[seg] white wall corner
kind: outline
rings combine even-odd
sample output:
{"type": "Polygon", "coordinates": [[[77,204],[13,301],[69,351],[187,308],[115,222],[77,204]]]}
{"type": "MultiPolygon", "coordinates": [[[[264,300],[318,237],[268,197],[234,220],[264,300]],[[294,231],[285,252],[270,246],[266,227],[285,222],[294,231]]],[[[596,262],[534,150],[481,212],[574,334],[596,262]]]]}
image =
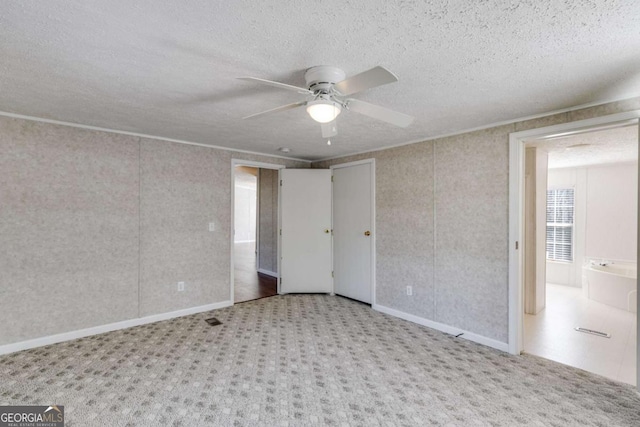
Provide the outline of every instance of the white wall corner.
{"type": "Polygon", "coordinates": [[[375,304],[371,307],[377,311],[424,326],[452,335],[459,336],[467,340],[493,348],[505,352],[509,352],[509,344],[489,338],[467,331],[410,314],[384,306],[375,304]]]}
{"type": "Polygon", "coordinates": [[[152,315],[140,318],[136,318],[114,323],[73,331],[33,339],[4,345],[0,346],[0,355],[12,353],[20,351],[49,345],[100,334],[170,319],[214,310],[228,307],[234,304],[230,301],[223,301],[221,302],[170,312],[152,315]]]}

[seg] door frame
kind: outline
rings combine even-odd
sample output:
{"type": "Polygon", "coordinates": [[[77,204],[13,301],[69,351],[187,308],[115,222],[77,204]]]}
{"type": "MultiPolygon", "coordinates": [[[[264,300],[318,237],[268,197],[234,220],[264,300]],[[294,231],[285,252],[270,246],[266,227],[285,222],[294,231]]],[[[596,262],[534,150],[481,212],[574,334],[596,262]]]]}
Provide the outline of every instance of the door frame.
{"type": "MultiPolygon", "coordinates": [[[[524,248],[524,223],[523,219],[524,191],[524,144],[526,140],[566,136],[600,128],[614,127],[628,123],[638,123],[640,118],[640,110],[626,112],[516,132],[509,133],[509,236],[508,243],[509,269],[508,274],[509,306],[509,336],[508,347],[511,354],[519,354],[523,351],[524,321],[524,307],[523,303],[524,289],[524,250],[515,248],[524,248]]],[[[638,386],[640,391],[640,369],[637,370],[638,386]]],[[[640,327],[638,331],[637,345],[640,349],[640,327]]],[[[640,249],[636,260],[640,262],[640,249]]],[[[638,301],[640,304],[640,293],[638,293],[638,301]]],[[[638,239],[640,243],[640,226],[638,239]]],[[[636,361],[637,369],[638,365],[639,357],[636,361]]],[[[638,213],[640,219],[640,207],[638,213]]]]}
{"type": "MultiPolygon", "coordinates": [[[[234,290],[235,273],[234,275],[235,263],[234,257],[235,219],[235,171],[237,166],[244,166],[262,169],[278,170],[278,183],[280,180],[280,170],[287,167],[284,165],[251,161],[233,158],[231,161],[231,183],[230,232],[230,276],[229,289],[230,295],[229,299],[232,305],[235,303],[234,290]]],[[[277,243],[277,263],[278,275],[280,271],[280,253],[281,247],[280,236],[278,232],[277,243]]],[[[277,204],[278,218],[277,224],[278,230],[281,228],[280,205],[280,191],[278,191],[278,200],[277,204]]],[[[277,284],[277,293],[281,294],[280,285],[280,281],[278,276],[277,284]]],[[[259,209],[257,205],[256,209],[257,215],[259,209]]],[[[258,239],[256,236],[256,246],[258,243],[258,239]]],[[[258,233],[257,227],[255,232],[258,233]]]]}
{"type": "MultiPolygon", "coordinates": [[[[371,254],[371,305],[373,308],[376,304],[376,239],[377,235],[376,230],[376,178],[375,171],[376,167],[375,158],[370,158],[362,160],[338,164],[330,166],[333,175],[333,170],[336,169],[350,167],[365,164],[370,164],[371,196],[371,231],[372,235],[371,254]]],[[[333,248],[334,241],[332,232],[332,253],[334,253],[333,248]]],[[[332,231],[334,218],[332,206],[332,231]]],[[[333,177],[332,179],[332,195],[333,193],[333,177]]],[[[335,280],[334,282],[334,292],[335,294],[335,280]]]]}

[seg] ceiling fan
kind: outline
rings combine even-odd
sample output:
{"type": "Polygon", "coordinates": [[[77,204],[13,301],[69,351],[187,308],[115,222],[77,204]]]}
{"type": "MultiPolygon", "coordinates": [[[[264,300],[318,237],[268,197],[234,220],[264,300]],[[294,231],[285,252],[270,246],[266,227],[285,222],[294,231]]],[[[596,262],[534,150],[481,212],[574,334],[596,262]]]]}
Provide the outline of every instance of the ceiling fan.
{"type": "Polygon", "coordinates": [[[253,77],[240,77],[238,78],[283,89],[295,91],[308,97],[306,100],[282,106],[245,117],[242,119],[248,119],[295,108],[305,106],[309,115],[316,121],[321,123],[322,136],[328,138],[337,134],[337,128],[335,120],[342,110],[348,110],[401,127],[408,127],[412,122],[414,117],[356,99],[346,97],[371,88],[398,81],[395,75],[383,67],[379,66],[347,78],[343,70],[329,66],[316,66],[308,69],[305,73],[306,88],[253,77]]]}

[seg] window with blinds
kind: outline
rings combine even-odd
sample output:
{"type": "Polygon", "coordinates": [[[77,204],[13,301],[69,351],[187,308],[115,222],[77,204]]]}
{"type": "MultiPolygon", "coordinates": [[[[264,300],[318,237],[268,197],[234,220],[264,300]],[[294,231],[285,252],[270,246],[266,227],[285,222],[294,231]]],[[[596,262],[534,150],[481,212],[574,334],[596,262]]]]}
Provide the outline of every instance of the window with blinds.
{"type": "Polygon", "coordinates": [[[546,219],[547,223],[546,230],[546,259],[554,261],[573,262],[573,237],[574,215],[574,189],[554,189],[547,191],[547,196],[546,219]]]}

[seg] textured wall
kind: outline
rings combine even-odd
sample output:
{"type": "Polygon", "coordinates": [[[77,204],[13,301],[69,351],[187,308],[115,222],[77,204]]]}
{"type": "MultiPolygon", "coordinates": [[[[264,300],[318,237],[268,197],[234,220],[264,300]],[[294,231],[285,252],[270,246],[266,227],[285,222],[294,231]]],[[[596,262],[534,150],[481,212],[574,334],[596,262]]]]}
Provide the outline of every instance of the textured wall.
{"type": "MultiPolygon", "coordinates": [[[[227,300],[229,285],[231,158],[305,168],[308,163],[180,144],[0,117],[0,235],[2,239],[0,258],[0,344],[109,323],[152,313],[227,300]],[[179,298],[170,284],[178,280],[195,283],[179,298]],[[189,265],[198,273],[182,280],[189,265]],[[208,233],[206,223],[216,222],[216,232],[208,233]]],[[[507,249],[508,133],[640,108],[639,98],[499,127],[315,164],[314,168],[369,157],[377,158],[377,303],[503,341],[507,340],[507,249]],[[414,285],[414,297],[405,297],[405,286],[414,285]]]]}
{"type": "Polygon", "coordinates": [[[630,100],[613,103],[400,147],[314,163],[313,168],[325,168],[331,165],[367,158],[376,158],[377,303],[404,312],[470,331],[506,343],[508,335],[508,133],[632,110],[640,108],[640,98],[630,100]],[[414,286],[414,297],[406,297],[406,285],[414,286]]]}
{"type": "Polygon", "coordinates": [[[507,265],[506,261],[507,251],[508,160],[508,134],[512,127],[499,127],[436,141],[436,181],[435,188],[437,231],[435,247],[436,261],[436,318],[438,322],[462,328],[490,338],[507,341],[507,330],[505,322],[507,310],[507,265]]]}
{"type": "Polygon", "coordinates": [[[95,131],[9,118],[0,116],[0,325],[0,345],[166,312],[228,300],[230,267],[231,158],[287,165],[289,167],[308,167],[308,163],[95,131]],[[177,281],[186,282],[185,292],[177,292],[177,281]],[[217,224],[214,232],[208,232],[208,222],[217,224]]]}
{"type": "Polygon", "coordinates": [[[14,119],[0,117],[0,303],[0,344],[4,344],[134,318],[138,313],[139,164],[137,138],[14,119]]]}
{"type": "Polygon", "coordinates": [[[216,186],[230,173],[230,165],[220,159],[218,151],[209,148],[143,139],[140,146],[141,166],[140,230],[141,234],[140,257],[140,283],[141,299],[140,314],[144,316],[197,306],[229,299],[228,285],[229,251],[228,227],[221,225],[229,222],[229,189],[216,186]],[[177,281],[185,281],[185,292],[177,292],[177,281]],[[216,231],[210,232],[207,225],[211,222],[216,223],[216,231]]]}
{"type": "Polygon", "coordinates": [[[277,273],[277,233],[278,219],[277,215],[278,211],[278,170],[260,168],[259,171],[259,177],[258,181],[259,187],[259,239],[258,237],[259,251],[258,268],[270,272],[277,273]]]}

